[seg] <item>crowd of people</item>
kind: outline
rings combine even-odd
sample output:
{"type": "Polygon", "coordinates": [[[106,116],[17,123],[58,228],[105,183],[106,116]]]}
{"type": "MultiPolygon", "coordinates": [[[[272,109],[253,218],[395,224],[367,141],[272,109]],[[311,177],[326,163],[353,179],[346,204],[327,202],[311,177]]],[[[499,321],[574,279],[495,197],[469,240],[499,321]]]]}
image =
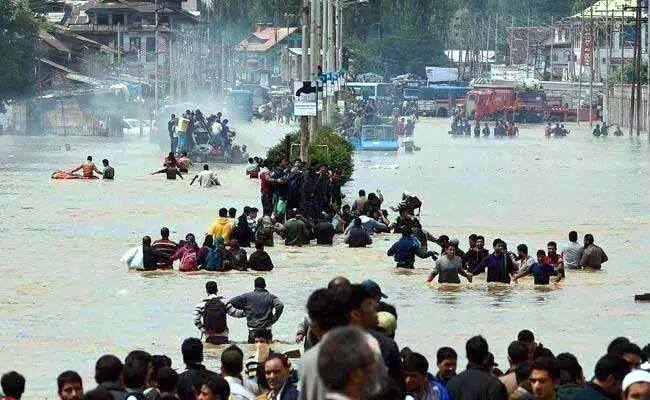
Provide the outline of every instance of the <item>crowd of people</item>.
{"type": "Polygon", "coordinates": [[[452,118],[451,129],[448,134],[460,136],[462,135],[469,136],[473,134],[477,137],[482,135],[487,137],[494,133],[494,137],[513,137],[519,135],[519,129],[513,121],[509,121],[502,119],[496,119],[494,127],[492,131],[486,121],[481,129],[481,120],[475,120],[473,128],[468,119],[458,112],[452,118]]]}
{"type": "MultiPolygon", "coordinates": [[[[283,304],[268,292],[263,278],[256,278],[254,291],[226,301],[218,295],[217,282],[211,281],[206,284],[207,298],[195,307],[194,322],[207,342],[221,345],[219,373],[204,362],[204,345],[200,338],[186,338],[181,345],[182,367],[166,355],[153,355],[143,350],[132,350],[123,360],[112,354],[101,355],[95,363],[94,383],[84,382],[76,371],[63,371],[55,382],[60,400],[413,400],[646,400],[650,398],[650,344],[641,347],[625,337],[614,338],[599,359],[589,379],[576,355],[547,347],[529,330],[521,330],[507,347],[507,368],[499,369],[487,340],[479,335],[469,338],[465,345],[466,369],[458,372],[459,351],[447,346],[440,346],[432,363],[423,355],[406,346],[400,348],[396,341],[398,315],[396,307],[386,302],[387,297],[376,282],[368,280],[356,285],[342,276],[331,280],[327,286],[313,291],[306,301],[306,315],[296,334],[296,342],[304,342],[305,351],[278,352],[273,350],[271,326],[282,316],[283,304]],[[246,358],[242,349],[228,340],[227,316],[246,319],[249,329],[248,342],[255,345],[255,352],[246,358]],[[298,358],[299,369],[290,360],[298,358]]],[[[1,385],[5,400],[21,400],[27,386],[26,379],[15,370],[2,374],[1,385]]]]}
{"type": "Polygon", "coordinates": [[[233,143],[236,133],[229,124],[229,120],[224,118],[221,112],[205,117],[200,110],[187,110],[179,117],[172,113],[167,125],[170,142],[170,152],[174,154],[191,154],[195,153],[206,156],[224,157],[235,162],[239,162],[246,159],[244,147],[233,143]]]}

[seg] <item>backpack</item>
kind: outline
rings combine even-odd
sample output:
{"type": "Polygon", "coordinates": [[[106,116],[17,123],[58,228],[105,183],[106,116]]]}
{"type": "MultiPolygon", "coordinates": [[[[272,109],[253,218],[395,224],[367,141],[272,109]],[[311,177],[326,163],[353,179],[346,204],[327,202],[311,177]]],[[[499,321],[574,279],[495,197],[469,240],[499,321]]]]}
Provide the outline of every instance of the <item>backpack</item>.
{"type": "Polygon", "coordinates": [[[205,269],[209,271],[217,270],[221,267],[222,259],[222,250],[217,246],[212,247],[214,248],[210,248],[206,256],[205,269]]]}
{"type": "Polygon", "coordinates": [[[196,271],[198,262],[197,261],[197,256],[196,251],[192,251],[188,250],[189,251],[186,251],[181,260],[180,272],[181,271],[196,271]]]}
{"type": "Polygon", "coordinates": [[[205,304],[203,312],[203,325],[208,333],[223,333],[227,328],[227,314],[226,307],[221,296],[216,298],[208,299],[205,304]]]}

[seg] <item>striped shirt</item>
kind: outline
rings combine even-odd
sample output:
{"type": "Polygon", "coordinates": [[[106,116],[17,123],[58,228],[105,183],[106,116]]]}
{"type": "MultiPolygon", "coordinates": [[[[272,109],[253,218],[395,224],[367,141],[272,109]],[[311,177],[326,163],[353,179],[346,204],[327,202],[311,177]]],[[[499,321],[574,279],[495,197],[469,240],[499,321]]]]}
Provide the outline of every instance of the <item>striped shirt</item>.
{"type": "MultiPolygon", "coordinates": [[[[168,258],[174,255],[178,247],[176,243],[168,239],[159,239],[154,241],[152,245],[153,248],[168,258]]],[[[171,261],[167,262],[159,262],[157,265],[158,268],[172,268],[172,262],[171,261]]]]}
{"type": "MultiPolygon", "coordinates": [[[[206,303],[211,299],[218,298],[225,303],[223,298],[215,294],[209,294],[208,297],[196,305],[193,315],[195,325],[199,330],[203,330],[203,316],[206,303]]],[[[226,303],[226,311],[229,316],[236,318],[240,318],[244,317],[244,311],[235,309],[230,303],[226,303]]],[[[228,337],[229,331],[227,327],[223,332],[212,334],[211,336],[215,336],[228,337]]]]}

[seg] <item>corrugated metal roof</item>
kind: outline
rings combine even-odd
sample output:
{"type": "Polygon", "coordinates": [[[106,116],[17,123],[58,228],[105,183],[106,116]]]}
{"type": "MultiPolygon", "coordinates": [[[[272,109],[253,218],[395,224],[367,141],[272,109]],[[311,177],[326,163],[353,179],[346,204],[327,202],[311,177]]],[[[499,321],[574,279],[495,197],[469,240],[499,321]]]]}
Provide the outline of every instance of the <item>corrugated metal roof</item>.
{"type": "MultiPolygon", "coordinates": [[[[611,18],[619,18],[623,16],[626,18],[634,18],[636,13],[634,10],[625,10],[624,7],[636,7],[636,0],[600,0],[586,9],[583,12],[575,14],[570,18],[576,18],[578,19],[584,16],[585,19],[590,18],[592,13],[593,13],[594,18],[603,18],[608,15],[611,18]]],[[[642,9],[642,15],[646,15],[646,11],[642,9]]]]}
{"type": "Polygon", "coordinates": [[[40,29],[38,35],[40,40],[42,40],[49,45],[59,51],[67,53],[70,53],[71,51],[67,46],[52,35],[43,29],[40,29]]]}
{"type": "Polygon", "coordinates": [[[298,27],[268,27],[259,31],[251,33],[248,38],[240,42],[236,47],[237,51],[258,52],[265,52],[284,40],[289,36],[297,31],[298,27]]]}

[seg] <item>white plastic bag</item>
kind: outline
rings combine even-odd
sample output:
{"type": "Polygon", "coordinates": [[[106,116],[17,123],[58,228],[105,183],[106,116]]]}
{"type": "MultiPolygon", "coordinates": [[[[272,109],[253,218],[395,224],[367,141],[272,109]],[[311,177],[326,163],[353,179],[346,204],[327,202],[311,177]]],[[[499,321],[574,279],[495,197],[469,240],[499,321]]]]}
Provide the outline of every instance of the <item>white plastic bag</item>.
{"type": "Polygon", "coordinates": [[[131,248],[125,253],[121,259],[121,262],[127,264],[128,269],[143,269],[143,256],[142,245],[131,248]]]}

